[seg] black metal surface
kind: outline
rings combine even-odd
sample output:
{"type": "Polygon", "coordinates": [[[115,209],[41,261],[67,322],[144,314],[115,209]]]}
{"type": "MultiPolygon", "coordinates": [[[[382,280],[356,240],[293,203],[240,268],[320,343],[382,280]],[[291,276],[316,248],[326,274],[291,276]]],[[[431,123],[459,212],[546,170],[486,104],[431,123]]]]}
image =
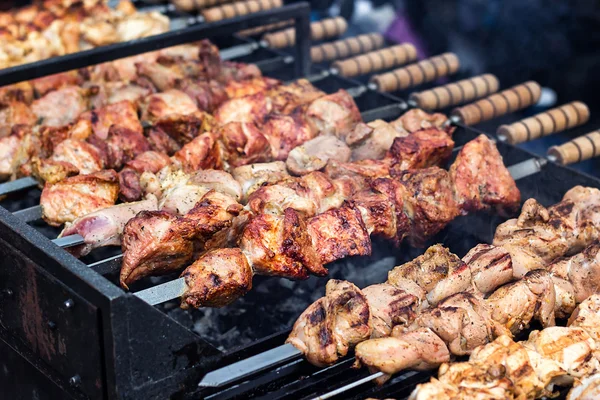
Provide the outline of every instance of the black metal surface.
{"type": "Polygon", "coordinates": [[[293,19],[295,23],[297,41],[296,64],[296,71],[299,76],[309,74],[310,62],[308,50],[310,46],[310,25],[309,18],[310,8],[307,2],[298,2],[278,8],[214,22],[192,25],[188,27],[145,38],[111,45],[22,65],[0,70],[0,86],[80,68],[160,49],[191,42],[206,38],[227,35],[237,31],[267,24],[293,19]]]}

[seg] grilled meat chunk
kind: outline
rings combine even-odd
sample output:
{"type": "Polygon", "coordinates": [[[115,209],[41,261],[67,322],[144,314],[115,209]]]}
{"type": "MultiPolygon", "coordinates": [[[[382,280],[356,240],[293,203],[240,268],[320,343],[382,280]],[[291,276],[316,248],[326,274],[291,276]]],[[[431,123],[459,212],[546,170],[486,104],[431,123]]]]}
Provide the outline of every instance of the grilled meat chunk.
{"type": "Polygon", "coordinates": [[[120,246],[122,236],[126,223],[140,212],[145,211],[154,211],[158,209],[158,202],[155,196],[149,195],[147,199],[136,202],[126,203],[117,205],[93,212],[83,216],[70,223],[67,223],[59,236],[62,237],[77,234],[83,236],[85,244],[69,248],[66,250],[78,257],[89,254],[95,248],[106,246],[120,246]]]}
{"type": "Polygon", "coordinates": [[[53,126],[62,126],[74,122],[82,113],[88,109],[88,99],[86,90],[75,86],[66,86],[66,87],[53,91],[34,101],[31,105],[31,110],[35,115],[42,125],[53,126]]]}
{"type": "Polygon", "coordinates": [[[520,203],[520,193],[513,178],[502,162],[502,158],[496,147],[486,135],[482,135],[464,145],[451,167],[449,172],[454,185],[461,208],[469,212],[492,208],[501,213],[510,214],[516,211],[520,203]]]}
{"type": "Polygon", "coordinates": [[[190,142],[201,134],[211,130],[213,124],[211,116],[202,112],[198,111],[188,115],[176,114],[170,114],[160,118],[155,123],[153,129],[157,129],[163,131],[180,145],[184,145],[190,142]]]}
{"type": "Polygon", "coordinates": [[[101,148],[105,143],[107,158],[107,168],[120,169],[127,163],[133,160],[139,155],[150,150],[150,145],[148,141],[141,132],[136,131],[116,125],[112,125],[109,129],[108,135],[104,143],[98,139],[90,140],[90,142],[95,144],[101,148]]]}
{"type": "Polygon", "coordinates": [[[218,137],[219,135],[219,145],[228,166],[232,168],[248,164],[260,163],[270,161],[272,157],[272,152],[269,141],[261,131],[255,124],[250,123],[230,122],[219,128],[218,137]]]}
{"type": "Polygon", "coordinates": [[[142,120],[152,122],[156,121],[172,114],[183,115],[188,115],[199,111],[195,101],[189,97],[186,93],[176,89],[172,89],[159,93],[153,94],[145,98],[141,107],[142,111],[142,120]]]}
{"type": "Polygon", "coordinates": [[[331,280],[327,283],[325,296],[319,299],[303,312],[296,322],[287,341],[303,353],[313,365],[324,366],[333,364],[340,358],[344,356],[358,343],[368,338],[371,334],[369,307],[365,295],[354,285],[348,281],[331,280]]]}
{"type": "Polygon", "coordinates": [[[230,98],[239,98],[263,92],[280,85],[279,81],[275,79],[260,76],[242,80],[232,80],[228,81],[225,87],[225,91],[229,99],[230,98]]]}
{"type": "Polygon", "coordinates": [[[240,247],[248,259],[254,271],[262,275],[273,275],[285,277],[291,279],[305,279],[309,278],[309,272],[320,276],[326,275],[327,271],[321,264],[320,259],[312,245],[311,239],[306,228],[306,223],[296,210],[287,208],[282,215],[262,214],[252,218],[244,230],[241,238],[240,247]]]}
{"type": "Polygon", "coordinates": [[[208,132],[200,135],[182,147],[173,157],[176,161],[180,163],[184,172],[193,172],[202,169],[215,169],[220,167],[222,161],[219,152],[215,135],[208,132]]]}
{"type": "Polygon", "coordinates": [[[233,177],[240,183],[242,190],[242,200],[246,201],[249,195],[250,195],[264,185],[274,183],[289,177],[285,164],[279,160],[274,162],[253,164],[237,167],[232,170],[233,177]]]}
{"type": "Polygon", "coordinates": [[[43,219],[52,226],[59,226],[66,222],[71,222],[84,215],[114,205],[118,196],[118,174],[113,170],[103,170],[92,174],[69,177],[57,183],[45,185],[40,198],[43,219]]]}
{"type": "Polygon", "coordinates": [[[21,124],[24,125],[35,125],[39,117],[32,111],[28,105],[20,101],[10,101],[6,103],[0,103],[0,138],[8,136],[11,132],[13,126],[21,124]]]}
{"type": "MultiPolygon", "coordinates": [[[[390,123],[394,129],[400,132],[413,133],[423,129],[437,128],[438,129],[445,129],[445,126],[448,119],[445,114],[437,113],[430,114],[421,109],[415,108],[406,112],[400,117],[390,123]]],[[[450,135],[453,128],[446,128],[450,135]]]]}
{"type": "Polygon", "coordinates": [[[285,114],[290,114],[293,110],[299,106],[304,106],[310,104],[315,100],[326,95],[326,93],[318,89],[307,80],[305,79],[299,79],[291,83],[277,86],[270,90],[267,94],[272,100],[273,104],[273,110],[278,113],[285,114]]]}
{"type": "Polygon", "coordinates": [[[307,107],[305,113],[307,119],[313,127],[313,131],[322,134],[333,134],[342,139],[354,128],[357,123],[361,122],[361,116],[357,106],[352,97],[345,90],[341,89],[335,93],[320,97],[310,103],[307,107]]]}
{"type": "Polygon", "coordinates": [[[272,111],[272,104],[271,99],[261,92],[252,95],[230,99],[224,102],[215,110],[214,114],[217,124],[224,125],[230,122],[241,122],[261,124],[266,116],[272,111]]]}
{"type": "Polygon", "coordinates": [[[286,165],[289,171],[295,175],[302,175],[325,168],[330,159],[343,163],[350,161],[351,150],[345,143],[334,136],[330,135],[320,135],[301,144],[292,149],[288,154],[286,165]]]}
{"type": "Polygon", "coordinates": [[[137,114],[137,108],[133,102],[125,100],[120,102],[108,105],[102,108],[89,111],[80,116],[79,119],[90,121],[92,125],[94,135],[101,140],[107,139],[111,126],[115,125],[132,131],[138,133],[142,134],[143,130],[137,114]]]}
{"type": "Polygon", "coordinates": [[[171,159],[163,153],[152,151],[147,151],[140,154],[130,161],[126,163],[124,168],[119,173],[119,179],[120,197],[122,201],[131,202],[141,199],[143,192],[140,181],[141,174],[145,172],[149,172],[154,174],[158,173],[161,169],[171,164],[171,159]]]}
{"type": "Polygon", "coordinates": [[[212,249],[204,254],[184,271],[181,276],[185,278],[188,289],[181,298],[181,308],[198,308],[203,306],[214,307],[224,307],[248,292],[252,287],[252,270],[245,255],[237,248],[212,249]]]}
{"type": "Polygon", "coordinates": [[[431,128],[414,132],[407,136],[394,139],[393,143],[386,155],[394,160],[394,169],[404,170],[439,166],[446,162],[450,157],[454,146],[454,142],[446,132],[438,129],[431,128]]]}
{"type": "Polygon", "coordinates": [[[414,320],[421,306],[423,298],[420,293],[414,294],[388,283],[370,285],[362,290],[368,302],[371,316],[370,324],[372,328],[371,338],[388,337],[392,333],[392,329],[396,326],[407,326],[414,320]]]}

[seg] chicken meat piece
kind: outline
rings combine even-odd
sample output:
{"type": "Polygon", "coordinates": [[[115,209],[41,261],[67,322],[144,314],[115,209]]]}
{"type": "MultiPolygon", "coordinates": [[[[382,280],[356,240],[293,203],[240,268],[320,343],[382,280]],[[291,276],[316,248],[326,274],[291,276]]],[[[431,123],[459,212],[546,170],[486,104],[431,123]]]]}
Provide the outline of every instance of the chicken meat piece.
{"type": "Polygon", "coordinates": [[[471,277],[470,279],[473,284],[474,288],[484,295],[488,294],[502,285],[509,282],[514,278],[512,260],[510,253],[503,248],[485,244],[478,244],[465,255],[462,260],[466,263],[469,268],[471,277]]]}
{"type": "Polygon", "coordinates": [[[250,195],[264,185],[275,183],[289,177],[285,163],[278,161],[267,163],[260,163],[241,166],[235,168],[231,171],[234,179],[240,183],[242,191],[242,201],[246,202],[250,195]]]}
{"type": "Polygon", "coordinates": [[[42,209],[42,217],[49,225],[59,226],[67,222],[72,222],[78,218],[95,211],[103,209],[114,205],[118,197],[118,174],[113,170],[103,170],[92,174],[69,177],[57,183],[45,185],[40,198],[40,205],[42,209]]]}
{"type": "Polygon", "coordinates": [[[27,104],[19,101],[11,101],[9,102],[0,104],[0,138],[8,136],[11,132],[14,125],[34,125],[37,123],[38,117],[27,104]]]}
{"type": "Polygon", "coordinates": [[[491,208],[502,214],[510,214],[515,212],[520,204],[520,193],[513,178],[503,163],[502,158],[495,145],[488,137],[483,134],[464,145],[451,167],[449,172],[455,188],[461,207],[465,210],[471,212],[491,208]]]}
{"type": "Polygon", "coordinates": [[[370,337],[371,333],[369,306],[365,296],[358,287],[347,281],[329,280],[326,286],[326,294],[310,306],[300,316],[294,325],[286,342],[297,348],[314,365],[322,367],[335,363],[339,358],[343,357],[357,344],[370,337]]]}
{"type": "Polygon", "coordinates": [[[145,98],[141,107],[142,111],[142,120],[152,122],[156,121],[172,114],[183,115],[188,115],[199,111],[195,101],[182,91],[175,89],[171,89],[160,93],[153,94],[145,98]]]}
{"type": "Polygon", "coordinates": [[[311,103],[315,100],[326,95],[327,94],[317,88],[309,81],[305,79],[299,79],[291,83],[277,86],[270,90],[267,94],[273,101],[273,110],[278,113],[283,114],[291,114],[295,108],[307,105],[311,103]]]}
{"type": "Polygon", "coordinates": [[[228,167],[233,168],[248,164],[260,163],[270,161],[272,152],[269,142],[257,126],[251,123],[230,122],[219,128],[218,134],[219,138],[219,146],[224,157],[224,161],[228,167]]]}
{"type": "Polygon", "coordinates": [[[450,360],[450,354],[444,342],[431,329],[421,328],[416,330],[396,336],[367,340],[357,344],[355,351],[357,365],[363,365],[374,371],[380,371],[390,375],[406,369],[427,370],[438,366],[450,360]]]}
{"type": "Polygon", "coordinates": [[[319,134],[332,134],[342,139],[362,120],[360,112],[353,98],[343,89],[331,94],[320,97],[315,100],[308,105],[304,114],[313,128],[313,132],[319,132],[319,134]]]}
{"type": "Polygon", "coordinates": [[[185,270],[182,274],[188,288],[181,298],[181,308],[220,307],[228,305],[248,292],[252,287],[253,272],[246,257],[239,248],[210,249],[185,270]]]}
{"type": "MultiPolygon", "coordinates": [[[[400,117],[390,123],[394,129],[400,132],[413,133],[423,129],[437,128],[438,129],[445,129],[448,119],[446,115],[438,113],[429,114],[421,109],[415,108],[406,112],[400,117]]],[[[449,128],[453,130],[455,128],[449,128]]],[[[450,135],[453,132],[449,132],[450,135]]]]}
{"type": "Polygon", "coordinates": [[[111,126],[116,126],[127,129],[134,132],[142,134],[143,129],[138,117],[136,105],[129,101],[122,101],[122,102],[111,104],[99,109],[92,110],[83,114],[79,119],[87,120],[91,122],[94,134],[98,139],[103,140],[107,139],[111,126]]]}
{"type": "Polygon", "coordinates": [[[454,146],[454,142],[446,132],[438,129],[431,128],[412,133],[405,137],[395,138],[386,155],[394,160],[394,169],[404,170],[411,169],[425,168],[433,166],[440,166],[449,160],[454,146]]]}
{"type": "Polygon", "coordinates": [[[348,256],[365,255],[371,255],[371,241],[367,230],[361,217],[360,212],[357,208],[350,205],[344,205],[342,207],[330,210],[309,219],[307,224],[309,234],[312,239],[313,245],[320,257],[323,265],[348,256]]]}
{"type": "Polygon", "coordinates": [[[600,398],[600,374],[595,374],[582,380],[580,384],[572,389],[567,396],[567,400],[594,400],[600,398]]]}
{"type": "Polygon", "coordinates": [[[421,308],[422,302],[424,299],[424,293],[411,293],[396,286],[386,283],[367,286],[363,291],[369,305],[371,317],[370,324],[372,328],[371,338],[387,337],[391,335],[392,329],[396,326],[406,326],[412,322],[421,308]]]}
{"type": "Polygon", "coordinates": [[[155,174],[165,167],[171,164],[171,159],[163,153],[152,151],[147,151],[140,154],[130,161],[126,163],[124,167],[119,173],[119,177],[120,199],[126,202],[130,202],[140,200],[143,194],[143,190],[140,182],[141,174],[148,172],[155,174]]]}
{"type": "Polygon", "coordinates": [[[127,289],[130,284],[146,276],[163,274],[177,271],[191,261],[194,249],[194,241],[189,238],[195,234],[190,232],[190,226],[184,223],[177,217],[165,211],[142,211],[128,221],[124,228],[122,241],[123,261],[120,273],[120,282],[122,287],[127,289]]]}
{"type": "Polygon", "coordinates": [[[307,141],[302,144],[297,146],[290,151],[287,156],[286,165],[289,171],[295,175],[303,175],[315,171],[324,169],[330,159],[343,163],[350,161],[351,150],[345,143],[334,136],[330,135],[321,135],[307,141]]]}
{"type": "Polygon", "coordinates": [[[265,118],[272,110],[272,100],[263,93],[261,92],[252,95],[230,99],[221,104],[215,111],[214,114],[217,124],[224,125],[230,122],[241,122],[262,124],[265,118]]]}
{"type": "Polygon", "coordinates": [[[127,222],[139,213],[143,211],[154,211],[158,210],[158,202],[155,196],[149,195],[147,199],[135,202],[121,204],[106,208],[83,216],[66,225],[59,237],[63,237],[76,234],[82,235],[85,244],[67,248],[69,252],[77,257],[81,257],[86,255],[96,248],[107,246],[120,246],[124,228],[127,222]]]}
{"type": "Polygon", "coordinates": [[[177,162],[181,164],[182,169],[187,173],[197,171],[203,169],[216,169],[221,167],[222,163],[221,157],[215,135],[211,133],[203,133],[182,147],[173,157],[177,162]]]}
{"type": "Polygon", "coordinates": [[[490,314],[491,319],[504,326],[513,333],[522,332],[535,318],[545,327],[555,325],[555,306],[556,296],[553,283],[550,274],[544,270],[535,270],[527,273],[523,279],[503,286],[494,291],[486,301],[490,314]]]}
{"type": "Polygon", "coordinates": [[[580,304],[577,307],[575,311],[568,320],[568,327],[575,327],[584,329],[594,340],[597,344],[600,340],[600,295],[595,293],[580,304]]]}
{"type": "MultiPolygon", "coordinates": [[[[392,175],[396,177],[405,190],[404,201],[404,211],[411,222],[410,231],[406,233],[412,245],[421,246],[430,238],[439,232],[450,222],[462,213],[454,197],[453,182],[450,175],[447,171],[437,167],[429,167],[431,168],[401,171],[391,170],[392,175]]],[[[402,237],[399,232],[398,237],[402,237]]]]}
{"type": "Polygon", "coordinates": [[[73,122],[83,113],[88,109],[88,94],[86,90],[79,87],[71,86],[66,87],[53,91],[34,101],[31,105],[31,110],[41,125],[54,126],[62,126],[73,122]]]}
{"type": "Polygon", "coordinates": [[[369,235],[382,237],[388,239],[394,239],[397,231],[396,218],[396,212],[395,203],[391,201],[385,194],[380,193],[376,193],[370,190],[364,190],[355,194],[352,198],[351,203],[360,211],[361,216],[369,235]]]}
{"type": "Polygon", "coordinates": [[[322,265],[319,257],[312,245],[311,238],[307,232],[305,219],[296,211],[288,207],[282,215],[261,214],[251,219],[244,230],[240,243],[240,248],[249,261],[255,273],[262,275],[273,275],[293,279],[307,279],[310,273],[320,276],[325,276],[328,272],[322,265]]]}
{"type": "Polygon", "coordinates": [[[238,98],[255,94],[267,91],[272,88],[280,85],[280,81],[270,78],[261,76],[242,80],[231,80],[226,84],[225,89],[228,98],[238,98]]]}

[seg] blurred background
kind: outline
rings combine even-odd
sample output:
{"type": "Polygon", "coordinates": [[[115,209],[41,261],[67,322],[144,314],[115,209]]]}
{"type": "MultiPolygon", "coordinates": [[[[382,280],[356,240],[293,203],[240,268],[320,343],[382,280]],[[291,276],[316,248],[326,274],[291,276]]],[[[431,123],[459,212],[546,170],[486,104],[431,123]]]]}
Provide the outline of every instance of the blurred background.
{"type": "MultiPolygon", "coordinates": [[[[375,31],[383,33],[390,40],[396,42],[410,42],[416,45],[422,58],[448,51],[454,52],[459,56],[463,70],[470,76],[486,72],[495,74],[504,88],[529,80],[535,80],[545,87],[539,107],[516,117],[521,118],[541,111],[546,108],[575,100],[582,100],[590,107],[590,120],[584,127],[520,145],[544,156],[549,146],[562,143],[579,135],[600,127],[600,75],[596,73],[600,63],[600,2],[589,0],[403,0],[388,1],[375,0],[313,0],[314,18],[319,19],[324,17],[341,15],[352,22],[346,36],[375,31]]],[[[576,166],[587,172],[594,172],[597,162],[589,161],[576,166]]]]}

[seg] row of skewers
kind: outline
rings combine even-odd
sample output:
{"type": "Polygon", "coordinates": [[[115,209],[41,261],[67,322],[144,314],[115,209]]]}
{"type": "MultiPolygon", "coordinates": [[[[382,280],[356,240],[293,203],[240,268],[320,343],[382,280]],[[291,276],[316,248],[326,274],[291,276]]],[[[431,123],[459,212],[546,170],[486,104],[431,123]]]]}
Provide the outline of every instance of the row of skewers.
{"type": "MultiPolygon", "coordinates": [[[[313,303],[297,320],[287,341],[316,366],[333,365],[355,348],[356,366],[363,365],[377,373],[371,376],[382,384],[391,375],[407,369],[428,370],[441,365],[439,379],[417,387],[411,399],[440,398],[461,399],[538,398],[552,394],[555,386],[577,385],[585,378],[598,372],[597,341],[598,286],[600,282],[600,224],[597,205],[600,200],[600,190],[593,188],[575,187],[565,194],[561,202],[547,208],[532,199],[527,200],[519,217],[500,224],[492,245],[479,244],[461,259],[439,244],[432,246],[421,256],[390,271],[387,282],[360,289],[348,281],[331,280],[327,285],[325,296],[313,303]],[[533,321],[538,321],[545,329],[531,333],[528,341],[516,343],[511,339],[528,327],[533,321]],[[555,327],[556,320],[570,317],[569,327],[555,327]],[[470,355],[469,362],[449,363],[453,358],[470,355]]],[[[211,385],[214,372],[207,375],[200,385],[211,385]]]]}

